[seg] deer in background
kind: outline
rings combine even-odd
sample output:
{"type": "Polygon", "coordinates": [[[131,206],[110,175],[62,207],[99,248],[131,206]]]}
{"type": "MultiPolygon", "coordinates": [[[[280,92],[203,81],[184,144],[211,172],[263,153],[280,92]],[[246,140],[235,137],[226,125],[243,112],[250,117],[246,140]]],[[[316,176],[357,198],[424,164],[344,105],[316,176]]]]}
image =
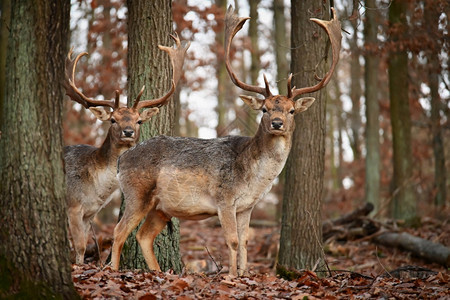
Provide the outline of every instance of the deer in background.
{"type": "Polygon", "coordinates": [[[299,89],[291,87],[292,74],[288,78],[288,96],[271,94],[267,80],[264,75],[265,88],[246,84],[239,80],[232,69],[229,56],[232,39],[248,18],[238,18],[231,6],[226,13],[225,51],[226,67],[234,84],[244,90],[261,94],[265,99],[260,99],[248,96],[240,96],[243,101],[252,108],[264,112],[257,131],[254,137],[234,136],[206,139],[160,136],[143,142],[121,155],[118,161],[118,175],[120,186],[124,195],[126,206],[123,216],[114,231],[114,241],[112,249],[112,269],[119,269],[120,252],[127,237],[145,216],[145,221],[138,232],[137,237],[147,264],[151,270],[160,270],[153,249],[153,241],[172,216],[182,219],[198,220],[218,215],[229,251],[229,276],[244,275],[247,265],[247,244],[250,218],[252,210],[258,201],[271,189],[272,183],[282,170],[291,148],[293,131],[295,126],[294,115],[308,109],[315,100],[311,97],[294,99],[302,94],[314,92],[322,88],[329,82],[338,61],[341,42],[341,28],[335,12],[332,21],[311,19],[326,31],[331,41],[333,60],[330,70],[326,74],[316,85],[299,89]]]}
{"type": "Polygon", "coordinates": [[[186,52],[189,46],[182,46],[178,37],[170,35],[175,41],[177,48],[159,46],[159,48],[169,54],[173,70],[171,89],[165,95],[158,99],[148,100],[140,100],[146,86],[141,89],[132,107],[120,107],[119,98],[119,90],[115,92],[115,100],[95,100],[87,97],[75,86],[75,70],[79,59],[88,53],[82,53],[72,60],[73,48],[68,54],[65,64],[65,79],[63,83],[67,95],[73,100],[92,112],[98,120],[111,122],[106,138],[99,148],[88,145],[81,145],[65,146],[64,151],[64,156],[66,175],[67,201],[69,226],[76,254],[76,264],[84,263],[84,255],[86,247],[90,220],[108,203],[119,188],[117,177],[117,159],[120,154],[136,144],[139,138],[141,124],[148,120],[159,112],[159,107],[167,103],[174,92],[181,73],[186,52]]]}

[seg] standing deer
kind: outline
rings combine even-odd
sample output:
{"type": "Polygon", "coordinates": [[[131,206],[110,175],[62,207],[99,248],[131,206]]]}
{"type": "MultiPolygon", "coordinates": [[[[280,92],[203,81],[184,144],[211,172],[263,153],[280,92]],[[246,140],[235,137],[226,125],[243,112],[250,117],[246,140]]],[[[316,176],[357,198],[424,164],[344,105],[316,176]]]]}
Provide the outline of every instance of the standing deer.
{"type": "Polygon", "coordinates": [[[146,86],[141,89],[132,107],[119,107],[119,94],[117,90],[115,100],[95,100],[87,97],[75,86],[75,70],[79,59],[88,53],[82,53],[72,60],[73,48],[68,54],[66,61],[66,75],[63,84],[67,94],[72,100],[81,104],[84,108],[89,109],[100,121],[110,121],[111,125],[105,139],[99,148],[88,145],[81,145],[65,146],[64,155],[66,174],[67,198],[69,225],[76,254],[76,264],[84,263],[84,255],[86,247],[90,220],[111,200],[113,193],[119,190],[119,184],[116,176],[117,170],[117,159],[120,154],[136,144],[139,138],[141,124],[148,120],[159,112],[159,107],[165,104],[174,92],[182,70],[185,54],[189,45],[182,47],[179,38],[171,35],[178,48],[171,48],[162,46],[158,47],[169,54],[173,70],[172,83],[170,91],[160,99],[146,100],[140,100],[146,86]],[[106,111],[105,106],[112,109],[106,111]],[[139,109],[145,109],[141,113],[139,109]]]}
{"type": "Polygon", "coordinates": [[[118,161],[118,174],[119,182],[125,198],[126,207],[122,218],[115,228],[112,252],[112,268],[118,270],[121,250],[126,239],[130,233],[145,216],[146,220],[136,235],[148,267],[153,270],[160,270],[153,249],[153,241],[172,216],[182,219],[198,220],[218,215],[229,251],[229,276],[243,275],[246,271],[248,230],[252,210],[258,201],[271,189],[272,183],[282,170],[291,148],[293,131],[295,126],[294,115],[308,109],[315,99],[311,97],[295,99],[299,95],[316,91],[322,88],[329,82],[338,61],[341,41],[340,24],[334,11],[334,18],[330,21],[311,19],[326,31],[331,41],[333,60],[331,68],[320,82],[314,86],[297,89],[291,87],[292,74],[288,81],[288,96],[272,95],[267,80],[264,75],[265,87],[261,87],[245,84],[238,79],[231,67],[229,55],[232,39],[248,18],[238,18],[231,6],[226,13],[225,51],[226,67],[234,84],[242,89],[264,95],[264,100],[246,96],[240,96],[243,101],[252,108],[264,112],[257,132],[254,137],[230,136],[212,139],[203,139],[160,136],[143,142],[121,155],[118,161]]]}

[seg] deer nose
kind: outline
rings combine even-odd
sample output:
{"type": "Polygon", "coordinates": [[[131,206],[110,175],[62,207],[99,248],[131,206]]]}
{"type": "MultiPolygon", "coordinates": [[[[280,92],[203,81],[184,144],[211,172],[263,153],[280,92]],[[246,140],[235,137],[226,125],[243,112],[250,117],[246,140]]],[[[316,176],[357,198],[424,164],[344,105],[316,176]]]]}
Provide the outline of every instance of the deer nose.
{"type": "Polygon", "coordinates": [[[283,127],[283,121],[279,118],[275,118],[274,120],[273,118],[271,125],[272,123],[272,128],[277,130],[283,127]]]}
{"type": "Polygon", "coordinates": [[[124,131],[123,129],[123,135],[126,137],[132,137],[134,134],[134,130],[125,129],[124,131]]]}

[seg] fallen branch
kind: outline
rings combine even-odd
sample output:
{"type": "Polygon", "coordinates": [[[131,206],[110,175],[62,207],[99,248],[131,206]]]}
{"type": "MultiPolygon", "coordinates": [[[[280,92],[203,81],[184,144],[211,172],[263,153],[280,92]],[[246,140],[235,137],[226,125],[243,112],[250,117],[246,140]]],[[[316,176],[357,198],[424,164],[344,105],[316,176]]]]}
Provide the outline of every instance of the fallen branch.
{"type": "Polygon", "coordinates": [[[429,261],[438,263],[445,266],[450,266],[450,249],[439,243],[435,243],[412,235],[405,232],[400,233],[392,232],[386,232],[374,237],[373,240],[378,243],[383,245],[392,247],[393,246],[401,248],[410,252],[417,256],[425,259],[429,261]]]}

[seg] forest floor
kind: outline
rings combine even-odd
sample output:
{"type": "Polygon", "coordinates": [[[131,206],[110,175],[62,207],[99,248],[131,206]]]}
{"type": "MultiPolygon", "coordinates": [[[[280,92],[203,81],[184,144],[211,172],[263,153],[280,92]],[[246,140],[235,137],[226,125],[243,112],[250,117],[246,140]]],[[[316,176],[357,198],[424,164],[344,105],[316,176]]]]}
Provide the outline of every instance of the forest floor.
{"type": "MultiPolygon", "coordinates": [[[[276,275],[274,268],[279,240],[280,230],[279,226],[259,227],[252,227],[248,246],[249,268],[249,276],[230,279],[226,277],[228,260],[227,248],[220,228],[215,221],[181,221],[181,231],[180,250],[185,267],[181,276],[171,272],[113,271],[109,266],[100,267],[99,261],[86,257],[93,262],[82,265],[73,265],[72,277],[76,288],[83,299],[258,299],[450,299],[450,273],[448,268],[427,262],[399,249],[381,246],[364,239],[349,241],[335,241],[325,244],[324,248],[328,271],[324,272],[305,271],[296,273],[297,278],[290,280],[283,279],[276,275]]],[[[431,218],[422,218],[419,229],[404,229],[409,233],[450,246],[450,220],[439,221],[431,218]]],[[[97,237],[103,246],[101,256],[103,262],[109,253],[113,225],[102,225],[97,237]]]]}

